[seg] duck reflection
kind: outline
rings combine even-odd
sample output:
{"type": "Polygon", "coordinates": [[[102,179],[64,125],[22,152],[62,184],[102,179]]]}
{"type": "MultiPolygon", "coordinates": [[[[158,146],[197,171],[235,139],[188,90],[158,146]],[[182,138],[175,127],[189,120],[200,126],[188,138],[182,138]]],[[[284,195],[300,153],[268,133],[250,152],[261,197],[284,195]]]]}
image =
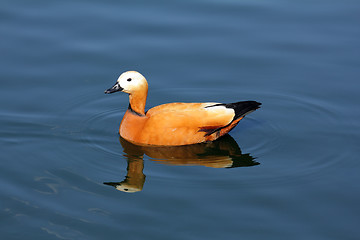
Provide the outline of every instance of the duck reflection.
{"type": "Polygon", "coordinates": [[[242,154],[241,149],[233,138],[229,135],[226,135],[221,138],[213,142],[182,146],[166,146],[162,147],[148,146],[139,146],[131,143],[120,137],[119,139],[126,157],[127,157],[127,174],[124,180],[120,182],[103,182],[107,185],[113,186],[118,190],[126,192],[136,192],[142,190],[145,180],[145,176],[143,173],[144,164],[143,160],[143,156],[146,155],[153,161],[164,164],[175,165],[193,165],[210,167],[215,168],[223,168],[246,167],[258,165],[259,163],[255,161],[253,157],[248,154],[242,154]]]}

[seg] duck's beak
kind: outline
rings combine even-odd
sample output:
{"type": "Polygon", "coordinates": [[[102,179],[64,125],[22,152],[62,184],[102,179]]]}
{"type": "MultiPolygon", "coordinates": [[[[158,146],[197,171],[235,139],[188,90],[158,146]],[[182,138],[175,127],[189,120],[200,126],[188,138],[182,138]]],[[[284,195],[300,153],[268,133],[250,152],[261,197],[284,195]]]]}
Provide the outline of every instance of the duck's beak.
{"type": "Polygon", "coordinates": [[[115,187],[115,188],[119,185],[121,185],[121,183],[119,182],[104,182],[105,185],[107,185],[115,187]]]}
{"type": "Polygon", "coordinates": [[[114,93],[115,92],[122,91],[123,89],[117,81],[113,87],[106,90],[105,93],[106,94],[114,93]]]}

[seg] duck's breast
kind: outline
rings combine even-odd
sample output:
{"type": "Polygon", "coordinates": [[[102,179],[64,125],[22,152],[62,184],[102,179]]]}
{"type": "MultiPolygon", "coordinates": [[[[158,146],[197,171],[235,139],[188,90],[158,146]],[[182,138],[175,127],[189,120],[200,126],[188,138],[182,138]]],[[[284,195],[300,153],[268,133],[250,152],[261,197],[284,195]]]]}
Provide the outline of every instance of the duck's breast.
{"type": "Polygon", "coordinates": [[[120,125],[119,132],[120,136],[130,141],[135,142],[136,142],[139,137],[146,122],[147,118],[146,116],[140,116],[134,113],[131,110],[127,110],[122,120],[120,125]]]}

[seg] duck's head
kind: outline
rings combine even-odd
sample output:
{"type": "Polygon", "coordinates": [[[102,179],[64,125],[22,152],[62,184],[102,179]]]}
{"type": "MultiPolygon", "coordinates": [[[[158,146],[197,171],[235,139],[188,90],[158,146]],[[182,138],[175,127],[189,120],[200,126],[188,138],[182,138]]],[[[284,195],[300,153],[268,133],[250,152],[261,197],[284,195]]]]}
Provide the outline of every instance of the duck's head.
{"type": "Polygon", "coordinates": [[[138,192],[142,190],[145,180],[144,178],[144,181],[138,185],[127,184],[127,183],[123,181],[124,182],[104,182],[105,185],[113,186],[114,187],[118,190],[123,192],[132,193],[138,192]]]}
{"type": "Polygon", "coordinates": [[[138,72],[134,71],[128,71],[121,74],[113,87],[106,90],[105,93],[108,94],[120,91],[130,94],[133,94],[137,92],[147,92],[148,88],[148,85],[146,80],[144,76],[138,72]]]}

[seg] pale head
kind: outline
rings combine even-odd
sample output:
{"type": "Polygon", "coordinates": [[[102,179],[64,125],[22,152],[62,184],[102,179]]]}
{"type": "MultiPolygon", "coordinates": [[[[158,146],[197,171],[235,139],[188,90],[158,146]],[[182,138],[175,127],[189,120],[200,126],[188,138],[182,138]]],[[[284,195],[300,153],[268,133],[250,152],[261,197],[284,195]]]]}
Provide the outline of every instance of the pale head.
{"type": "Polygon", "coordinates": [[[137,92],[143,92],[143,91],[147,92],[148,86],[147,82],[144,76],[138,72],[134,71],[128,71],[121,74],[113,87],[105,91],[105,93],[111,93],[119,91],[122,91],[129,94],[133,94],[137,92]]]}

